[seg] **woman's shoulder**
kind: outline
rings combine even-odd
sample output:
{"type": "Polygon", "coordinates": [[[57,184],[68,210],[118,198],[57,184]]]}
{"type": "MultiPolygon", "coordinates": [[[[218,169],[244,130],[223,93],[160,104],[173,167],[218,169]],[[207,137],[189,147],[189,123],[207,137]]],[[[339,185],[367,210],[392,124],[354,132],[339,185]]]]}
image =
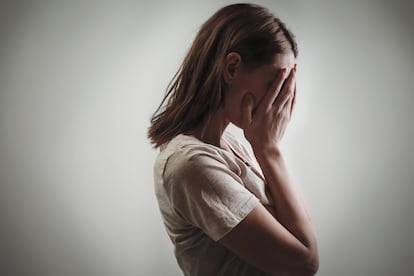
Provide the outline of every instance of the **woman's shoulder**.
{"type": "Polygon", "coordinates": [[[174,155],[179,156],[183,158],[191,158],[199,154],[203,154],[218,155],[219,153],[219,148],[209,144],[203,142],[199,140],[195,137],[190,135],[179,134],[170,141],[160,153],[161,154],[174,155]]]}
{"type": "Polygon", "coordinates": [[[157,157],[156,162],[165,169],[168,167],[173,170],[191,169],[202,164],[208,160],[222,161],[222,154],[220,153],[220,149],[212,145],[204,143],[193,136],[181,134],[179,134],[171,140],[161,149],[157,157]]]}

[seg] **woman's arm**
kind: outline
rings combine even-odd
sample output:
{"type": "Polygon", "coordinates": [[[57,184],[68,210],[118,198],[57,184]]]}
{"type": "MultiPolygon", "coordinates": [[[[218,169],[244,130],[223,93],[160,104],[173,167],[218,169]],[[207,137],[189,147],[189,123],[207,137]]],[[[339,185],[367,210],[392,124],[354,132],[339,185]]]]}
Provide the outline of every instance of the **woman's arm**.
{"type": "Polygon", "coordinates": [[[312,224],[302,203],[300,196],[294,188],[281,155],[279,151],[275,151],[258,158],[258,162],[263,170],[275,204],[278,220],[274,219],[272,215],[260,204],[241,222],[229,233],[225,237],[220,240],[220,242],[251,264],[269,273],[287,273],[287,275],[314,275],[318,268],[318,256],[316,239],[312,224]]]}
{"type": "Polygon", "coordinates": [[[273,88],[265,96],[263,102],[254,115],[252,115],[252,102],[248,99],[244,100],[245,118],[242,118],[245,135],[252,147],[257,160],[263,172],[275,204],[277,220],[260,204],[226,236],[219,241],[249,263],[269,273],[286,273],[290,275],[312,275],[316,273],[319,264],[316,238],[312,223],[303,202],[290,177],[278,145],[290,118],[295,99],[295,70],[292,70],[287,80],[287,85],[280,91],[285,78],[282,72],[277,79],[273,88]]]}

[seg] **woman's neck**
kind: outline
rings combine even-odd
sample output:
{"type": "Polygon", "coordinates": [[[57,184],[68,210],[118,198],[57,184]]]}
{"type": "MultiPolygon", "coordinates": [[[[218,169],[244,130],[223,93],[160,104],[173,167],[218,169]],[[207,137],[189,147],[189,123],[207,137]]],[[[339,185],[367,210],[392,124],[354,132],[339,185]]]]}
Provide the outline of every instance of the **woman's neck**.
{"type": "Polygon", "coordinates": [[[225,119],[222,108],[218,110],[218,111],[214,113],[210,120],[207,122],[205,126],[195,131],[192,135],[198,139],[206,143],[211,144],[224,149],[229,150],[228,146],[221,140],[223,134],[229,123],[229,121],[225,119]]]}

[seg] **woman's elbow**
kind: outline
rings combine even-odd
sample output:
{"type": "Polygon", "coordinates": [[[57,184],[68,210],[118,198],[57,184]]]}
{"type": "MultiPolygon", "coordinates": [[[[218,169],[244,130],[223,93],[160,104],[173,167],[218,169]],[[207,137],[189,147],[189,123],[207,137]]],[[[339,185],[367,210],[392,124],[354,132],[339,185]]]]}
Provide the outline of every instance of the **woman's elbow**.
{"type": "Polygon", "coordinates": [[[315,275],[317,272],[319,268],[319,262],[316,258],[316,260],[313,260],[308,263],[307,266],[306,270],[308,271],[309,275],[315,275]]]}
{"type": "Polygon", "coordinates": [[[319,259],[318,252],[317,248],[304,248],[302,252],[301,251],[299,255],[297,255],[295,268],[293,274],[294,275],[308,276],[316,274],[319,268],[319,259]]]}
{"type": "Polygon", "coordinates": [[[315,275],[317,272],[319,268],[319,258],[317,250],[309,250],[305,259],[304,267],[305,271],[306,269],[307,275],[315,275]]]}

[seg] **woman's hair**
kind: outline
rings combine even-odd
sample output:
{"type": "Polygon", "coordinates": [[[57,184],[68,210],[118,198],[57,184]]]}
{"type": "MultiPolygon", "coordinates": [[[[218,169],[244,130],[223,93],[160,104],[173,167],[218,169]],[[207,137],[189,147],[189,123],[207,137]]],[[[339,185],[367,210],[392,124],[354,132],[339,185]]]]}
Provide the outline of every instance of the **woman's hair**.
{"type": "Polygon", "coordinates": [[[156,148],[169,141],[179,134],[194,131],[203,127],[206,123],[222,104],[224,93],[227,87],[223,74],[225,57],[232,52],[237,52],[241,57],[243,65],[250,69],[254,69],[260,66],[273,63],[274,54],[293,53],[297,58],[298,50],[294,36],[280,19],[271,14],[267,9],[257,5],[249,4],[236,4],[222,7],[202,25],[191,47],[179,69],[168,86],[166,95],[151,119],[151,125],[148,130],[148,136],[152,144],[156,148]]]}

